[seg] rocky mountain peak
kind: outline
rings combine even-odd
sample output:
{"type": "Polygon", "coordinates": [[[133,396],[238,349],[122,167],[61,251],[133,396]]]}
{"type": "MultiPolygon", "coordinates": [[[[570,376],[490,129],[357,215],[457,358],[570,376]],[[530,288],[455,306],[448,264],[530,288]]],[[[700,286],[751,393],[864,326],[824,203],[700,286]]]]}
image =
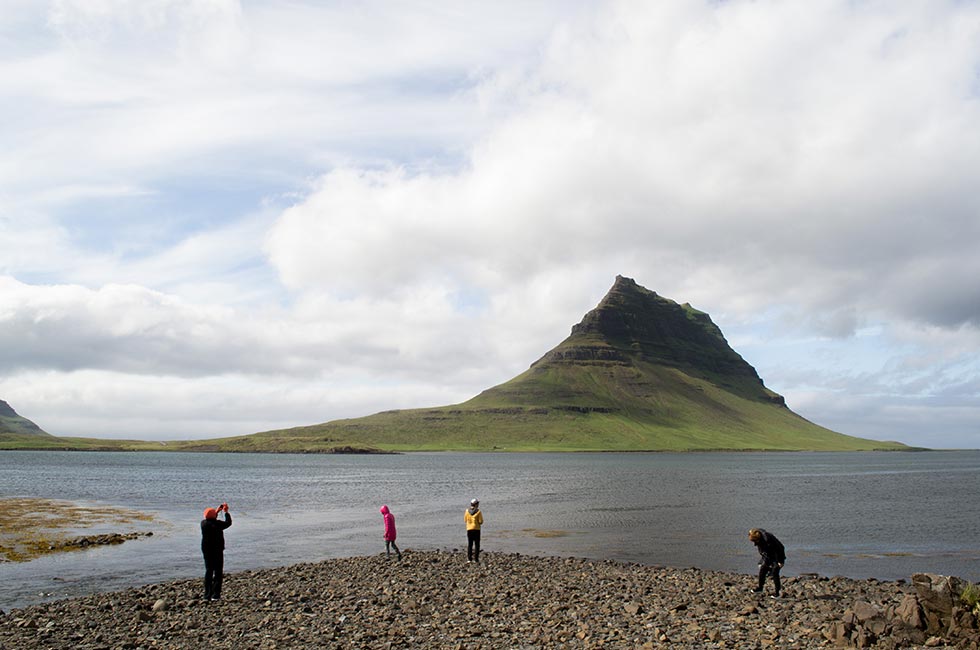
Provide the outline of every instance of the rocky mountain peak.
{"type": "Polygon", "coordinates": [[[572,329],[570,336],[536,363],[596,360],[607,362],[629,363],[644,362],[679,368],[694,375],[717,378],[726,377],[742,380],[747,379],[762,388],[762,382],[754,368],[730,347],[721,331],[708,314],[697,310],[688,303],[680,304],[638,284],[632,279],[617,274],[614,284],[594,309],[587,313],[572,329]]]}
{"type": "Polygon", "coordinates": [[[18,417],[18,414],[14,410],[8,403],[3,400],[0,400],[0,417],[18,417]]]}

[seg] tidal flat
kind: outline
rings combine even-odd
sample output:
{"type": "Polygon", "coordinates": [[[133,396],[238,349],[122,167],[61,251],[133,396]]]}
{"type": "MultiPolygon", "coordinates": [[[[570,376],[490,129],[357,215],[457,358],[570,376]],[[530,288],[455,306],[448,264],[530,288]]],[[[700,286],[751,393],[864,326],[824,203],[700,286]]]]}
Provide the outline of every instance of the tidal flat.
{"type": "Polygon", "coordinates": [[[153,521],[154,515],[120,507],[87,505],[69,501],[21,497],[0,499],[0,562],[16,562],[29,561],[48,554],[80,550],[93,545],[115,544],[153,534],[145,529],[145,524],[153,521]]]}

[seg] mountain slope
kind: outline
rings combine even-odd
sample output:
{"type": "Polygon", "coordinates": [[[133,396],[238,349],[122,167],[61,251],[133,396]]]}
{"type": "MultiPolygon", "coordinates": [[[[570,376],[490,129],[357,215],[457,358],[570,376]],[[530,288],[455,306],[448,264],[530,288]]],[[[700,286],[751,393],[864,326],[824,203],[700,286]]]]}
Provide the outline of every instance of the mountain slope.
{"type": "Polygon", "coordinates": [[[0,434],[10,434],[52,437],[33,422],[19,415],[7,402],[0,400],[0,434]]]}
{"type": "Polygon", "coordinates": [[[782,397],[765,387],[755,370],[733,350],[707,314],[656,295],[627,278],[619,277],[603,300],[572,329],[572,334],[520,375],[461,404],[438,408],[389,411],[366,417],[220,440],[221,448],[235,450],[315,450],[327,447],[369,447],[392,450],[450,449],[465,450],[707,450],[730,449],[833,450],[906,449],[899,443],[872,441],[839,434],[805,420],[787,408],[782,397]]]}

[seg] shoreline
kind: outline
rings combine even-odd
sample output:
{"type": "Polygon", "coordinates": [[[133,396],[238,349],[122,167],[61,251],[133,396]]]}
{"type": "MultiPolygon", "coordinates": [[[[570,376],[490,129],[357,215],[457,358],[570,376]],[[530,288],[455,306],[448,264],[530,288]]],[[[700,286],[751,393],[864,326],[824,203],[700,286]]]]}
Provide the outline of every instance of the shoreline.
{"type": "MultiPolygon", "coordinates": [[[[716,453],[880,453],[897,452],[901,453],[979,451],[979,449],[930,448],[915,446],[900,448],[841,449],[769,448],[741,448],[631,449],[590,449],[572,448],[566,449],[546,448],[534,449],[498,447],[478,448],[387,449],[346,445],[335,447],[288,449],[224,449],[218,444],[206,445],[195,447],[196,441],[191,440],[161,441],[123,441],[118,444],[103,446],[6,446],[0,442],[0,451],[45,452],[112,452],[135,453],[141,452],[246,454],[336,455],[396,455],[418,453],[484,453],[499,454],[546,453],[565,454],[594,453],[654,454],[669,453],[687,454],[716,453]],[[122,443],[136,443],[131,447],[125,447],[122,443]],[[181,445],[168,448],[168,444],[181,445]]],[[[112,439],[91,439],[99,443],[111,443],[112,439]]]]}
{"type": "Polygon", "coordinates": [[[462,551],[404,551],[401,563],[377,554],[226,574],[221,602],[202,601],[202,579],[179,579],[116,591],[32,605],[0,614],[0,646],[15,648],[180,648],[193,647],[236,648],[346,647],[363,648],[660,648],[821,648],[835,645],[890,648],[932,646],[979,647],[974,614],[953,611],[954,623],[930,620],[921,579],[886,581],[801,574],[783,578],[783,598],[771,600],[772,585],[768,581],[764,595],[752,593],[755,575],[687,568],[671,568],[613,561],[486,552],[480,564],[468,564],[462,551]]]}

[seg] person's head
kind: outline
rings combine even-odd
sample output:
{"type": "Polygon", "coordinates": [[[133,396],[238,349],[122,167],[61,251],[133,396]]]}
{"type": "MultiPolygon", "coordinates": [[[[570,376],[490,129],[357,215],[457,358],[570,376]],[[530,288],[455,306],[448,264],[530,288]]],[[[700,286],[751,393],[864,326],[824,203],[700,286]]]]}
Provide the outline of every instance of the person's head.
{"type": "Polygon", "coordinates": [[[471,500],[470,504],[471,508],[475,509],[479,507],[479,500],[475,498],[471,500]]]}
{"type": "Polygon", "coordinates": [[[204,519],[216,519],[218,514],[217,509],[213,508],[207,508],[204,512],[204,519]]]}
{"type": "Polygon", "coordinates": [[[762,539],[762,534],[760,530],[755,528],[749,530],[748,536],[749,540],[755,543],[762,539]]]}
{"type": "Polygon", "coordinates": [[[388,506],[383,504],[380,508],[380,513],[383,515],[387,514],[390,512],[388,506]]]}

